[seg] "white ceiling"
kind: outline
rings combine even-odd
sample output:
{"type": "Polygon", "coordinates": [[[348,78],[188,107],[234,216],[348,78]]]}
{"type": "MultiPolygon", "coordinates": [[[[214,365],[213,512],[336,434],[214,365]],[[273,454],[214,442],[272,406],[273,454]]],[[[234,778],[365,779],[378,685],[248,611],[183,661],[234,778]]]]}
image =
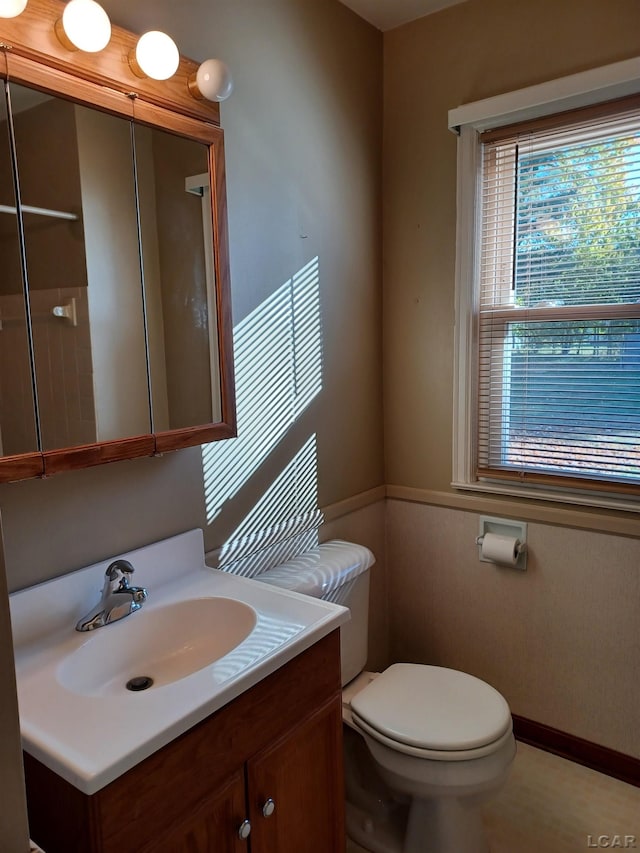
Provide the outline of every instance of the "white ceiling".
{"type": "Polygon", "coordinates": [[[340,0],[348,7],[379,29],[385,31],[445,8],[466,1],[464,0],[340,0]]]}

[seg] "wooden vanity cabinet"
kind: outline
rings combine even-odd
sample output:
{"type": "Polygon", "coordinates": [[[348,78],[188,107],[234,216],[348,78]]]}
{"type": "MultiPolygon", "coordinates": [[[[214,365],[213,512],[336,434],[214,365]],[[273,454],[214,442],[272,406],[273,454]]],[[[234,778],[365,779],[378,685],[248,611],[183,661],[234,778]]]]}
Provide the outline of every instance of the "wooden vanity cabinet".
{"type": "Polygon", "coordinates": [[[292,732],[254,757],[247,765],[247,784],[251,833],[251,851],[276,851],[280,853],[323,853],[344,851],[343,819],[344,801],[342,789],[342,704],[341,697],[337,701],[331,700],[292,732]],[[271,797],[275,806],[273,813],[265,818],[263,810],[271,797]],[[338,782],[337,796],[332,787],[338,782]]]}
{"type": "Polygon", "coordinates": [[[248,850],[247,841],[241,840],[238,834],[239,818],[245,811],[245,785],[243,772],[237,772],[233,777],[229,784],[214,792],[202,802],[199,808],[163,836],[152,841],[141,849],[158,853],[199,853],[203,851],[219,853],[244,853],[248,850]]]}
{"type": "MultiPolygon", "coordinates": [[[[25,752],[25,772],[31,837],[48,853],[341,853],[345,848],[339,631],[335,631],[286,665],[95,794],[85,795],[25,752]],[[251,828],[247,839],[241,839],[238,831],[245,820],[251,828]]],[[[105,737],[117,737],[119,720],[105,737]]]]}

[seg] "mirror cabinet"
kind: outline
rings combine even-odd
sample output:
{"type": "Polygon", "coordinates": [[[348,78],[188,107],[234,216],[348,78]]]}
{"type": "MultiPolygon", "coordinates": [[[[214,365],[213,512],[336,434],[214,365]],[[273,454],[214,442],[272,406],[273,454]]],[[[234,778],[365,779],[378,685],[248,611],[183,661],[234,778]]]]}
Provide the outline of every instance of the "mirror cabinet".
{"type": "Polygon", "coordinates": [[[0,21],[0,265],[0,483],[177,449],[235,435],[235,422],[223,133],[219,126],[219,104],[193,98],[188,83],[198,65],[181,57],[177,74],[167,82],[135,77],[126,60],[137,36],[114,26],[108,48],[96,55],[67,50],[54,33],[64,5],[58,0],[31,0],[20,17],[0,21]]]}

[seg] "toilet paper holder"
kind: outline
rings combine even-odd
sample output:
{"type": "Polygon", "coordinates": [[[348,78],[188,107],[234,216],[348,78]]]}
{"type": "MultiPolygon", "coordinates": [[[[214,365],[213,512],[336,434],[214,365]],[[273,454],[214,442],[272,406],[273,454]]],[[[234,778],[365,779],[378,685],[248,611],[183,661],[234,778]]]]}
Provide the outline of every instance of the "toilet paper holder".
{"type": "Polygon", "coordinates": [[[508,565],[512,568],[525,571],[527,567],[527,524],[523,522],[487,516],[480,516],[479,523],[479,535],[474,539],[478,548],[480,561],[491,563],[495,565],[508,565]],[[487,533],[502,537],[507,537],[513,540],[514,552],[516,557],[514,562],[502,563],[483,554],[483,548],[484,538],[487,533]]]}

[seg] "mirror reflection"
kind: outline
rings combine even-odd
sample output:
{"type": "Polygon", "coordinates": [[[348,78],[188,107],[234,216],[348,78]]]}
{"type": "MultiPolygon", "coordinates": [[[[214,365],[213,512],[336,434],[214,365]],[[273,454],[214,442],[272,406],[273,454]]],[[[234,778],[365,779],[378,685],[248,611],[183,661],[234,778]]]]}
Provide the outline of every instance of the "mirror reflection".
{"type": "Polygon", "coordinates": [[[11,154],[6,94],[3,81],[3,88],[0,100],[0,268],[2,272],[0,279],[0,455],[12,455],[38,451],[38,441],[22,269],[15,192],[11,154]]]}
{"type": "Polygon", "coordinates": [[[217,354],[215,288],[211,200],[208,166],[208,146],[159,129],[136,125],[134,129],[145,293],[147,313],[154,431],[159,432],[215,422],[221,420],[221,410],[217,354]]]}
{"type": "Polygon", "coordinates": [[[147,371],[130,124],[126,120],[11,84],[10,91],[25,238],[26,276],[33,334],[36,382],[42,449],[49,450],[118,439],[151,432],[147,371]]]}

